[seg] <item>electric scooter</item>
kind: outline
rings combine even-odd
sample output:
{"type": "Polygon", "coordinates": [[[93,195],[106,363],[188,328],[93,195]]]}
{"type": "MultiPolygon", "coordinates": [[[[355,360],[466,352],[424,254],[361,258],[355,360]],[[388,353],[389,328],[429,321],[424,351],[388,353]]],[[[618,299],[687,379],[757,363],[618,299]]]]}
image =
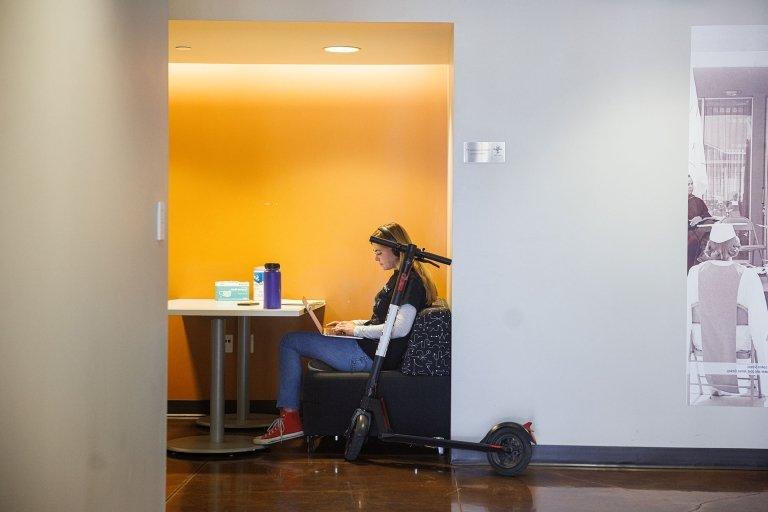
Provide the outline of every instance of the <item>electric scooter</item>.
{"type": "Polygon", "coordinates": [[[377,385],[390,340],[395,319],[403,298],[403,294],[415,260],[437,266],[436,262],[450,265],[452,260],[417,248],[415,244],[402,244],[389,240],[372,236],[369,242],[388,247],[405,255],[399,270],[398,280],[389,306],[382,336],[377,346],[372,368],[360,405],[355,411],[346,433],[345,459],[351,462],[357,459],[367,439],[373,420],[378,428],[378,437],[381,441],[433,447],[446,447],[485,452],[489,462],[496,472],[505,476],[513,476],[522,473],[529,464],[532,454],[533,446],[536,442],[530,421],[522,425],[512,422],[505,422],[494,425],[481,441],[477,443],[439,438],[399,434],[394,432],[388,418],[384,397],[377,394],[377,385]]]}

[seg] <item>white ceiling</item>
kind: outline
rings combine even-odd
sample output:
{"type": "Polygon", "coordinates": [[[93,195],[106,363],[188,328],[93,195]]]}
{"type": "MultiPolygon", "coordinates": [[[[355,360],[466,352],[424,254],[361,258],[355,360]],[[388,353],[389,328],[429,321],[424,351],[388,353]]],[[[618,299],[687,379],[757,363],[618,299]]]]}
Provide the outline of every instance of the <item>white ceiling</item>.
{"type": "Polygon", "coordinates": [[[453,25],[449,23],[359,23],[218,21],[183,20],[171,20],[169,24],[169,63],[278,64],[451,64],[453,51],[453,25]],[[362,51],[352,54],[331,54],[324,51],[324,46],[347,45],[360,47],[362,51]],[[182,52],[175,48],[179,45],[190,45],[192,50],[182,52]]]}

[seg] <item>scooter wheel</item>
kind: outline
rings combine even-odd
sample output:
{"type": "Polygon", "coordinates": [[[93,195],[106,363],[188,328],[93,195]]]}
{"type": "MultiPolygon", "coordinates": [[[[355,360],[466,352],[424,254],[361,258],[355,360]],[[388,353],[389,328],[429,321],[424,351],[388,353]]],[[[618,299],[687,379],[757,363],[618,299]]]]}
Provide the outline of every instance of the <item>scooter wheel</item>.
{"type": "Polygon", "coordinates": [[[369,411],[357,410],[352,419],[352,424],[346,441],[345,452],[345,459],[348,461],[355,461],[358,457],[363,445],[367,439],[370,428],[371,418],[369,411]]]}
{"type": "Polygon", "coordinates": [[[487,452],[488,461],[496,472],[504,476],[514,476],[522,473],[529,464],[532,454],[532,445],[528,433],[520,426],[504,426],[489,434],[484,440],[487,444],[500,445],[505,448],[505,452],[487,452]]]}

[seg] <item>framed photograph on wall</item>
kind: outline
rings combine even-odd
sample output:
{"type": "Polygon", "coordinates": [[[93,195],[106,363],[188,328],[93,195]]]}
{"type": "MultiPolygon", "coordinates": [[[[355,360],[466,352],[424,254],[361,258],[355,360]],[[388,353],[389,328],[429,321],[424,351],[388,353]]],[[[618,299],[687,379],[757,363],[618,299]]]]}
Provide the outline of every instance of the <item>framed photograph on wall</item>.
{"type": "Polygon", "coordinates": [[[690,83],[687,241],[687,332],[686,337],[687,401],[690,406],[766,407],[768,387],[768,309],[765,304],[768,285],[766,270],[768,262],[766,216],[766,103],[768,96],[768,26],[692,26],[690,83]]]}

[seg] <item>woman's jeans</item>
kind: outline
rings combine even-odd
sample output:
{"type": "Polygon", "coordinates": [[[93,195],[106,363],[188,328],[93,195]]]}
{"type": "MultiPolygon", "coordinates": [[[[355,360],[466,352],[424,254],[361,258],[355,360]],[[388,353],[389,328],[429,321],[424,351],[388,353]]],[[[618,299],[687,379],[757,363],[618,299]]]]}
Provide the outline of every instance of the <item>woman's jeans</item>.
{"type": "Polygon", "coordinates": [[[301,360],[302,356],[320,360],[337,370],[353,372],[370,371],[372,367],[372,360],[359,346],[356,339],[325,336],[314,332],[289,332],[282,338],[279,350],[279,363],[280,379],[277,402],[278,408],[298,409],[300,401],[300,390],[302,373],[301,360]]]}

